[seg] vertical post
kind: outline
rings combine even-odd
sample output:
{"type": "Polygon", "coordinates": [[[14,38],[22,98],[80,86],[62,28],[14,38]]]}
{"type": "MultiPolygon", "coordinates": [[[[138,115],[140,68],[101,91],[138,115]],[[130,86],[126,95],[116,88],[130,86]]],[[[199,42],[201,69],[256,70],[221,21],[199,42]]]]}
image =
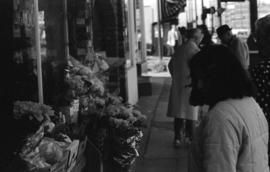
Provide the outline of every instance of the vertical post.
{"type": "Polygon", "coordinates": [[[211,14],[211,22],[212,32],[212,36],[215,32],[214,23],[214,14],[211,14]]]}
{"type": "Polygon", "coordinates": [[[144,1],[142,0],[140,0],[140,4],[139,2],[140,8],[140,18],[141,24],[140,22],[141,26],[140,24],[141,36],[141,49],[142,61],[145,61],[146,57],[146,48],[145,33],[145,26],[144,11],[144,1]]]}
{"type": "Polygon", "coordinates": [[[258,9],[257,0],[250,0],[250,24],[251,32],[252,34],[255,30],[255,23],[258,18],[258,9]]]}
{"type": "Polygon", "coordinates": [[[222,25],[222,21],[221,12],[220,13],[221,9],[220,11],[221,7],[221,0],[217,0],[217,11],[219,23],[219,25],[222,25]]]}
{"type": "Polygon", "coordinates": [[[136,58],[135,48],[135,44],[134,46],[136,38],[135,37],[135,23],[134,18],[135,20],[134,15],[135,17],[134,12],[134,1],[136,0],[128,0],[128,33],[129,43],[129,47],[130,53],[129,51],[129,56],[131,60],[131,65],[136,65],[135,56],[136,58]]]}
{"type": "MultiPolygon", "coordinates": [[[[201,0],[201,1],[202,14],[200,15],[202,16],[204,9],[204,0],[201,0]]],[[[202,24],[206,25],[205,24],[205,18],[204,20],[201,16],[202,19],[202,24]]]]}
{"type": "Polygon", "coordinates": [[[161,3],[160,1],[162,0],[157,0],[158,2],[157,1],[158,11],[158,28],[159,42],[158,46],[159,48],[159,52],[160,60],[162,60],[163,54],[163,44],[161,36],[161,3]]]}
{"type": "Polygon", "coordinates": [[[67,12],[67,0],[63,0],[64,14],[63,19],[64,17],[64,37],[65,51],[64,53],[66,61],[70,60],[69,59],[69,44],[68,29],[68,19],[67,15],[68,17],[67,12]]]}
{"type": "Polygon", "coordinates": [[[195,0],[195,18],[196,28],[198,24],[198,18],[197,5],[197,0],[195,0]]]}
{"type": "Polygon", "coordinates": [[[38,87],[38,95],[39,103],[43,104],[44,103],[43,96],[43,90],[42,73],[42,62],[41,55],[40,40],[40,36],[38,16],[39,14],[38,4],[38,0],[33,0],[34,2],[34,12],[35,36],[35,44],[37,56],[37,69],[38,87]]]}

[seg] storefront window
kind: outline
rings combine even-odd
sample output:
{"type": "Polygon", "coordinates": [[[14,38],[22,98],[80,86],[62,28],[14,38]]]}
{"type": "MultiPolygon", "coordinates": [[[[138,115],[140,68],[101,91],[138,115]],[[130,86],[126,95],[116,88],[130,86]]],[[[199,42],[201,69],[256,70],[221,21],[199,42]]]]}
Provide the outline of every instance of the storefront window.
{"type": "Polygon", "coordinates": [[[45,0],[38,0],[38,8],[39,10],[38,15],[39,33],[40,41],[39,39],[40,47],[40,52],[42,67],[42,75],[44,98],[44,104],[55,104],[58,102],[57,97],[63,91],[64,85],[63,87],[64,72],[63,72],[66,67],[67,61],[66,53],[65,34],[65,20],[64,16],[65,12],[64,1],[66,0],[49,1],[45,0]]]}
{"type": "Polygon", "coordinates": [[[144,22],[144,16],[143,1],[141,0],[136,0],[136,34],[137,47],[136,51],[137,57],[137,62],[139,62],[139,63],[145,60],[146,53],[145,40],[144,22]]]}
{"type": "Polygon", "coordinates": [[[260,18],[268,14],[269,14],[270,5],[270,1],[268,0],[257,0],[258,6],[258,18],[260,18]]]}
{"type": "Polygon", "coordinates": [[[13,0],[14,8],[14,13],[13,32],[14,46],[13,63],[13,67],[16,72],[17,73],[13,76],[14,80],[14,84],[12,85],[13,89],[13,94],[12,98],[15,100],[25,100],[38,101],[38,97],[37,74],[37,70],[36,63],[37,59],[35,45],[35,36],[33,33],[35,32],[34,17],[34,5],[33,0],[24,0],[22,1],[18,0],[13,0]]]}
{"type": "Polygon", "coordinates": [[[246,40],[250,33],[250,5],[249,1],[245,1],[243,2],[231,2],[223,3],[222,5],[225,9],[222,16],[223,17],[222,20],[223,24],[228,24],[232,29],[233,34],[235,34],[243,40],[246,41],[246,40]]]}

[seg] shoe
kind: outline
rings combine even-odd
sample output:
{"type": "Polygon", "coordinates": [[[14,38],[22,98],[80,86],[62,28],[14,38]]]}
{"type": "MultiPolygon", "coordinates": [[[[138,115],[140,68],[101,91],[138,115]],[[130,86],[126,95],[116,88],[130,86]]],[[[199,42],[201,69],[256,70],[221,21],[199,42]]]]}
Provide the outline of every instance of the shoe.
{"type": "Polygon", "coordinates": [[[179,148],[182,144],[181,140],[177,139],[175,139],[174,142],[174,146],[175,148],[179,148]]]}

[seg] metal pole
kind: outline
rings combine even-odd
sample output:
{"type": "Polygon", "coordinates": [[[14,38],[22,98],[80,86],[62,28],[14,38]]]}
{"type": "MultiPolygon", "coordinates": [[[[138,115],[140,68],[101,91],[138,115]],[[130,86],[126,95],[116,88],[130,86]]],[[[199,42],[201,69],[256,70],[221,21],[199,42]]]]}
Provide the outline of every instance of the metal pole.
{"type": "Polygon", "coordinates": [[[159,48],[159,52],[160,60],[162,60],[163,56],[163,44],[161,36],[161,3],[160,1],[162,0],[157,0],[158,2],[157,1],[158,11],[158,28],[159,42],[158,46],[159,48]]]}
{"type": "MultiPolygon", "coordinates": [[[[217,11],[220,11],[221,7],[221,0],[217,0],[217,11]]],[[[222,12],[218,13],[219,24],[221,27],[222,23],[222,20],[221,13],[222,12]]]]}
{"type": "Polygon", "coordinates": [[[64,17],[64,36],[65,52],[65,56],[67,62],[69,59],[69,44],[68,29],[68,19],[67,15],[68,17],[67,10],[67,0],[63,0],[64,14],[63,19],[64,17]]]}
{"type": "Polygon", "coordinates": [[[251,33],[255,32],[255,23],[258,18],[258,7],[257,0],[250,0],[250,23],[251,33]]]}
{"type": "Polygon", "coordinates": [[[140,1],[140,17],[141,21],[140,19],[141,23],[140,22],[141,26],[140,24],[141,36],[141,49],[142,61],[145,61],[146,59],[146,48],[145,33],[145,26],[144,11],[144,4],[143,2],[145,1],[141,0],[140,1]]]}
{"type": "Polygon", "coordinates": [[[42,62],[41,55],[40,40],[40,36],[38,16],[39,14],[38,4],[38,0],[34,0],[34,12],[35,36],[35,40],[36,46],[35,44],[37,55],[37,69],[38,87],[38,95],[39,103],[43,104],[44,103],[43,96],[43,89],[42,72],[42,62]]]}
{"type": "Polygon", "coordinates": [[[197,0],[195,0],[195,18],[196,28],[198,24],[198,18],[197,5],[197,0]]]}
{"type": "MultiPolygon", "coordinates": [[[[201,2],[202,6],[201,4],[202,9],[202,13],[203,13],[204,5],[204,0],[201,0],[201,2]]],[[[205,19],[202,19],[202,23],[205,24],[205,19]]]]}
{"type": "Polygon", "coordinates": [[[211,14],[211,22],[212,32],[212,36],[215,32],[214,23],[214,14],[211,14]]]}

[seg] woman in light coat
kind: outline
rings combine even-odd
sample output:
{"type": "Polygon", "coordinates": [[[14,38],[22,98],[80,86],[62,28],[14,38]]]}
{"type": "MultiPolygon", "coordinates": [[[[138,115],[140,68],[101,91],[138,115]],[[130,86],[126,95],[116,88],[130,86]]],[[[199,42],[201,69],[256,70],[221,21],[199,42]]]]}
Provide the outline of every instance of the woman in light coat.
{"type": "Polygon", "coordinates": [[[228,48],[220,45],[211,46],[195,55],[189,63],[192,81],[192,90],[190,100],[191,104],[196,105],[209,105],[210,109],[208,113],[201,123],[196,133],[197,133],[192,144],[189,160],[189,172],[269,172],[268,159],[268,124],[262,110],[253,97],[255,94],[252,83],[248,75],[237,58],[232,54],[228,48]]]}
{"type": "Polygon", "coordinates": [[[174,143],[176,147],[180,146],[183,140],[181,140],[180,131],[183,126],[184,122],[183,120],[187,120],[187,127],[185,133],[188,137],[192,138],[192,129],[193,121],[196,121],[198,117],[198,108],[194,107],[189,104],[189,97],[191,89],[187,86],[190,82],[188,63],[192,56],[201,50],[198,47],[198,46],[203,37],[202,31],[199,29],[192,29],[188,31],[188,41],[183,44],[179,47],[177,47],[176,51],[169,64],[169,68],[172,78],[172,82],[169,100],[168,106],[167,117],[174,117],[174,128],[175,134],[174,143]]]}

